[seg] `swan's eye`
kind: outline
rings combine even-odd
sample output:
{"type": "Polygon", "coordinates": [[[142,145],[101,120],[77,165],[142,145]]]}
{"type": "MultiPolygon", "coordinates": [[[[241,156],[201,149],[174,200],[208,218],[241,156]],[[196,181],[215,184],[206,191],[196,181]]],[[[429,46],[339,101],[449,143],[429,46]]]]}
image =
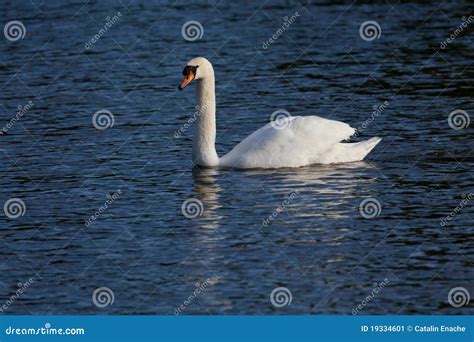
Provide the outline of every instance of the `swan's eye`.
{"type": "Polygon", "coordinates": [[[192,73],[195,77],[197,70],[198,66],[187,66],[183,69],[183,73],[181,73],[185,76],[189,75],[189,73],[192,73]]]}

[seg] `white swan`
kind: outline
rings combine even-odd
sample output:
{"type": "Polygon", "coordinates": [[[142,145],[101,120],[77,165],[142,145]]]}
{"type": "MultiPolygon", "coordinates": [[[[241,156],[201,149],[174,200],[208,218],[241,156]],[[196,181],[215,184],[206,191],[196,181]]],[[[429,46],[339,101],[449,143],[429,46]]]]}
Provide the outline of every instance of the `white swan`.
{"type": "Polygon", "coordinates": [[[377,137],[357,143],[344,143],[340,142],[354,135],[355,130],[345,123],[326,119],[317,116],[295,117],[286,117],[278,119],[276,123],[270,122],[247,137],[222,158],[218,157],[215,147],[216,127],[215,79],[212,65],[206,58],[198,57],[189,61],[183,71],[184,79],[178,88],[182,90],[193,80],[197,81],[198,118],[195,125],[193,147],[193,162],[201,166],[211,167],[262,168],[297,167],[318,163],[325,164],[360,161],[382,140],[377,137]]]}

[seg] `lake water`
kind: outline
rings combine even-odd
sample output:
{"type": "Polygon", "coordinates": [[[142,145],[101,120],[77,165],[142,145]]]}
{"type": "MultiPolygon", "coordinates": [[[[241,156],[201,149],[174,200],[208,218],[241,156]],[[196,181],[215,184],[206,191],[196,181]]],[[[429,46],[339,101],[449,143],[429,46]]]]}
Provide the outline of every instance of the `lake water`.
{"type": "Polygon", "coordinates": [[[24,38],[12,42],[3,35],[0,46],[1,124],[8,132],[0,137],[1,206],[10,199],[20,199],[20,216],[0,214],[0,304],[7,303],[6,314],[473,314],[473,303],[457,308],[449,303],[449,290],[461,286],[474,296],[474,246],[472,242],[474,220],[473,125],[455,130],[448,124],[448,114],[460,108],[473,121],[472,87],[474,83],[472,23],[442,50],[441,46],[471,13],[469,4],[388,1],[384,4],[340,2],[299,3],[295,1],[238,2],[198,1],[121,1],[89,2],[2,1],[1,24],[19,19],[26,29],[24,38]],[[379,135],[383,140],[364,162],[290,169],[243,171],[193,168],[191,163],[192,127],[175,134],[192,119],[195,105],[195,84],[181,92],[177,91],[187,59],[204,55],[215,65],[217,94],[217,148],[220,156],[268,121],[273,112],[281,108],[294,115],[319,115],[362,128],[356,141],[379,135]],[[202,24],[202,38],[192,41],[182,38],[182,25],[192,20],[202,24]],[[93,114],[102,109],[113,113],[113,126],[103,130],[93,127],[93,114]],[[360,25],[374,20],[380,27],[374,39],[359,34],[360,25]],[[189,199],[198,204],[198,217],[183,216],[182,204],[189,199]],[[280,286],[284,288],[272,305],[271,292],[280,286]],[[292,23],[281,31],[286,16],[292,23]],[[27,107],[21,115],[16,114],[18,106],[27,107]]]}

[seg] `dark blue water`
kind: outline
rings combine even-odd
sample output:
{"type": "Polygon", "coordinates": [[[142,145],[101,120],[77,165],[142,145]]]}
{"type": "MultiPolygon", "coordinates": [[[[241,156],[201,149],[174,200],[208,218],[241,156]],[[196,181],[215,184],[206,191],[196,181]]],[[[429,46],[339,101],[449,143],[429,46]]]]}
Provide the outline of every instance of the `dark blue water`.
{"type": "Polygon", "coordinates": [[[1,127],[16,117],[17,107],[34,103],[0,138],[1,205],[13,197],[25,202],[24,215],[14,219],[0,214],[0,304],[7,303],[19,288],[32,278],[32,284],[3,310],[9,314],[174,314],[182,304],[181,314],[349,314],[365,300],[360,314],[473,314],[473,303],[457,308],[448,303],[450,289],[462,286],[474,296],[473,243],[474,201],[465,200],[474,190],[473,95],[474,73],[473,22],[444,49],[439,47],[459,26],[472,9],[467,2],[391,2],[380,4],[327,1],[309,4],[292,1],[256,2],[174,1],[2,1],[1,24],[20,19],[26,29],[25,38],[13,41],[0,37],[1,127]],[[176,139],[175,134],[193,116],[195,101],[194,84],[181,93],[177,89],[186,60],[205,55],[214,65],[217,83],[217,148],[220,156],[268,121],[273,111],[283,108],[293,115],[317,115],[364,128],[357,140],[379,135],[383,140],[363,163],[290,169],[241,171],[193,168],[191,163],[192,127],[176,139]],[[470,115],[471,125],[460,130],[451,129],[447,120],[450,113],[460,108],[470,115]],[[382,30],[379,38],[367,42],[358,34],[361,23],[374,19],[382,30]],[[201,40],[186,41],[180,30],[190,20],[199,21],[204,30],[201,40]],[[292,304],[279,308],[271,304],[270,293],[279,286],[291,291],[292,304]],[[113,294],[114,303],[101,309],[92,302],[95,289],[107,286],[113,294]],[[99,110],[111,111],[114,125],[104,130],[95,129],[91,118],[99,110]],[[197,218],[185,218],[180,207],[188,199],[199,200],[203,210],[197,218]],[[300,15],[266,50],[262,46],[296,11],[300,15]],[[375,199],[377,216],[365,219],[359,211],[361,201],[375,199]],[[123,15],[87,50],[85,46],[118,11],[123,15]],[[457,208],[455,216],[443,226],[442,220],[457,208]],[[85,223],[98,210],[102,210],[94,222],[85,223]],[[367,302],[375,287],[382,289],[367,302]],[[373,114],[387,100],[382,111],[373,114]]]}

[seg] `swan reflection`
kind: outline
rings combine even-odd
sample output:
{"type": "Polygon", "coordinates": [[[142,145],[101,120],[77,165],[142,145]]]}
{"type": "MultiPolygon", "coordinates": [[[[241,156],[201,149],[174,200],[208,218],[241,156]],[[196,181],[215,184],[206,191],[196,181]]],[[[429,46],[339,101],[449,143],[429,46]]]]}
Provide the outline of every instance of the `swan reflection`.
{"type": "MultiPolygon", "coordinates": [[[[362,197],[363,193],[367,191],[368,185],[376,180],[373,176],[374,168],[369,162],[359,162],[350,164],[316,165],[294,169],[280,169],[224,170],[212,168],[193,168],[195,196],[203,203],[204,210],[200,220],[202,228],[217,228],[223,219],[223,213],[228,212],[235,216],[242,215],[247,210],[267,211],[269,216],[280,205],[284,206],[285,213],[294,218],[330,217],[333,219],[346,218],[354,214],[354,200],[362,197]],[[217,182],[224,184],[225,178],[233,178],[228,184],[237,184],[244,182],[255,191],[251,193],[242,193],[240,188],[224,189],[217,182]],[[230,207],[236,208],[229,212],[230,207]]],[[[261,221],[265,222],[266,214],[261,221]]]]}
{"type": "Polygon", "coordinates": [[[194,195],[203,205],[203,210],[199,220],[201,228],[212,229],[218,228],[219,223],[222,218],[216,211],[220,208],[219,201],[219,193],[222,189],[216,182],[216,178],[219,174],[219,169],[194,167],[192,171],[194,180],[194,185],[193,189],[194,195]]]}

